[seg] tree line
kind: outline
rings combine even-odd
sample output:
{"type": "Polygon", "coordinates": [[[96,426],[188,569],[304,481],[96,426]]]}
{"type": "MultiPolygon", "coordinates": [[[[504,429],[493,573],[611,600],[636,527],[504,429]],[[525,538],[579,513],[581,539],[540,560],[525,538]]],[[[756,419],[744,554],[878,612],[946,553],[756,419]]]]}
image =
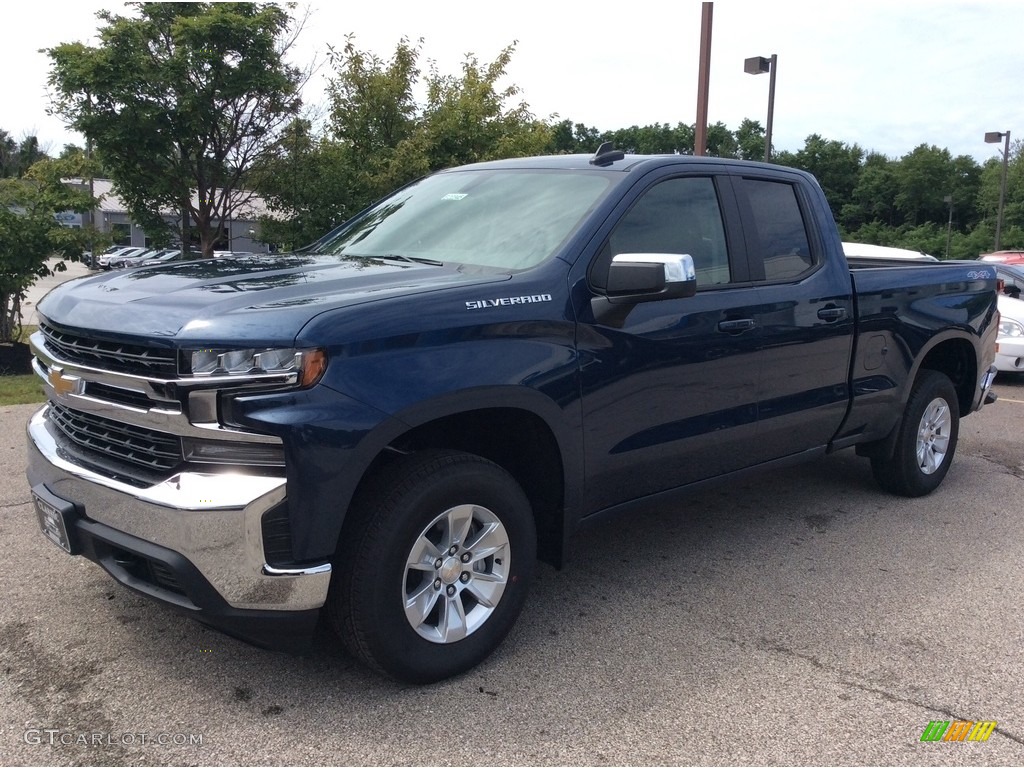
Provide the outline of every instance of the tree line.
{"type": "MultiPolygon", "coordinates": [[[[556,116],[538,118],[517,86],[504,84],[516,41],[488,62],[467,54],[458,73],[443,73],[424,54],[424,40],[400,39],[388,58],[360,49],[352,35],[325,54],[330,80],[325,104],[304,107],[299,94],[316,66],[297,67],[288,61],[304,22],[282,3],[211,3],[131,3],[135,16],[99,12],[98,46],[64,42],[49,49],[51,110],[87,139],[90,151],[68,145],[57,158],[49,158],[33,136],[16,139],[0,130],[0,135],[0,276],[0,341],[10,333],[11,300],[33,275],[44,274],[47,257],[56,250],[71,257],[96,238],[91,233],[35,235],[39,250],[30,258],[11,212],[41,211],[44,203],[85,211],[94,203],[77,196],[64,199],[48,185],[55,175],[110,177],[133,219],[143,225],[154,244],[198,242],[208,255],[228,221],[257,193],[274,211],[262,221],[262,239],[286,249],[307,245],[393,189],[433,171],[465,163],[546,153],[592,153],[603,140],[636,154],[694,153],[694,125],[667,123],[602,130],[556,116]]],[[[799,150],[773,152],[772,162],[809,171],[821,183],[844,239],[920,250],[942,257],[971,259],[993,248],[1002,172],[999,156],[982,163],[924,143],[896,159],[813,133],[799,150]]],[[[762,161],[765,131],[758,120],[745,119],[734,129],[720,122],[708,127],[706,155],[762,161]]],[[[1002,240],[1003,248],[1024,248],[1024,153],[1020,140],[1010,148],[1002,240]]]]}
{"type": "MultiPolygon", "coordinates": [[[[265,221],[265,238],[295,246],[312,241],[392,189],[431,171],[458,164],[515,156],[551,153],[591,153],[605,140],[633,154],[694,154],[695,125],[665,123],[604,131],[569,120],[537,120],[515,87],[498,88],[515,46],[506,47],[493,62],[483,64],[468,56],[459,76],[420,71],[422,41],[401,40],[389,60],[357,48],[351,37],[340,51],[331,51],[332,81],[328,93],[327,118],[316,131],[311,120],[296,119],[286,127],[275,153],[252,177],[260,193],[288,216],[265,221]],[[413,95],[424,89],[428,98],[421,105],[413,95]]],[[[923,143],[898,159],[813,133],[799,150],[774,152],[772,162],[812,172],[822,186],[844,239],[909,248],[942,257],[972,259],[993,248],[1002,169],[999,157],[980,164],[969,155],[954,156],[946,149],[923,143]]],[[[758,121],[745,118],[735,130],[720,122],[708,127],[706,155],[763,161],[765,130],[758,121]]],[[[1024,161],[1020,141],[1011,146],[1002,238],[1003,248],[1024,248],[1024,161]]]]}

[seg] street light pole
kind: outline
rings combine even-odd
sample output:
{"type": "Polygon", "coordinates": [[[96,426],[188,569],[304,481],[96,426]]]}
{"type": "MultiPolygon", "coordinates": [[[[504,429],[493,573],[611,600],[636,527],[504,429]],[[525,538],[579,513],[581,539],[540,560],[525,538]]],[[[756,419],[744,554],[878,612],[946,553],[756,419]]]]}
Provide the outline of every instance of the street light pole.
{"type": "Polygon", "coordinates": [[[777,64],[777,54],[772,54],[770,58],[760,57],[745,58],[744,71],[749,74],[760,74],[766,72],[770,73],[768,107],[766,126],[764,161],[769,162],[771,158],[771,153],[774,107],[777,64]]]}
{"type": "Polygon", "coordinates": [[[999,143],[1000,139],[1005,139],[1003,152],[1002,173],[997,221],[994,250],[999,252],[1001,243],[1001,232],[1003,220],[1005,197],[1007,180],[1010,132],[1009,130],[1005,132],[986,132],[985,137],[985,143],[999,143]]]}

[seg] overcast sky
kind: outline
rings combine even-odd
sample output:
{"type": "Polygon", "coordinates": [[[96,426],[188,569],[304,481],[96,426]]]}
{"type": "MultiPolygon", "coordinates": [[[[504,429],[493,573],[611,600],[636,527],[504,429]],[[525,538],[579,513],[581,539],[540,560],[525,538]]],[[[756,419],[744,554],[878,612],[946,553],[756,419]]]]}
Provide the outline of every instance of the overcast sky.
{"type": "MultiPolygon", "coordinates": [[[[709,119],[735,129],[745,116],[766,123],[769,77],[745,75],[742,61],[749,56],[778,54],[773,145],[777,150],[799,151],[808,135],[817,134],[897,158],[923,143],[983,161],[999,154],[996,146],[983,143],[985,132],[1011,130],[1013,138],[1024,139],[1024,84],[1021,43],[1024,26],[1024,2],[1013,0],[962,2],[903,0],[821,0],[787,1],[715,0],[713,7],[709,119]]],[[[537,117],[567,119],[603,130],[655,123],[695,123],[702,1],[632,0],[626,3],[452,0],[312,1],[312,16],[300,40],[295,63],[305,64],[354,33],[357,46],[387,60],[401,37],[423,38],[422,68],[432,59],[443,74],[458,74],[466,53],[474,53],[482,64],[492,61],[504,46],[517,43],[506,83],[521,87],[521,96],[537,117]]],[[[35,132],[52,153],[68,142],[85,143],[46,114],[48,58],[38,50],[74,40],[93,42],[99,8],[127,12],[122,2],[38,0],[5,4],[0,36],[0,126],[16,138],[35,132]]],[[[305,94],[307,103],[323,102],[322,79],[316,79],[305,94]]]]}

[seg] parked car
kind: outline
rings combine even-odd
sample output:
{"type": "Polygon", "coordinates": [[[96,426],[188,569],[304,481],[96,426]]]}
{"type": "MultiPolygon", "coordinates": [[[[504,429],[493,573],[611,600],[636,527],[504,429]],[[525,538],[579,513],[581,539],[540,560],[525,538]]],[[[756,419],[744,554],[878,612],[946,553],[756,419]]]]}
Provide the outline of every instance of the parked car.
{"type": "Polygon", "coordinates": [[[1003,263],[997,263],[993,265],[1001,282],[1001,292],[998,298],[998,308],[1000,315],[1000,320],[995,359],[995,365],[1000,373],[1024,373],[1024,300],[1021,295],[1024,290],[1024,265],[1015,265],[1003,263]]]}
{"type": "Polygon", "coordinates": [[[1008,264],[1019,264],[1024,263],[1024,251],[1018,250],[1001,250],[980,255],[978,260],[989,262],[996,262],[1008,264]]]}
{"type": "Polygon", "coordinates": [[[112,246],[97,257],[97,267],[103,269],[111,269],[111,262],[125,256],[133,255],[145,249],[134,246],[112,246]]]}
{"type": "Polygon", "coordinates": [[[146,248],[136,253],[132,253],[114,258],[110,260],[110,265],[112,269],[118,269],[132,266],[139,261],[157,254],[159,249],[146,248]]]}
{"type": "Polygon", "coordinates": [[[150,249],[143,247],[127,247],[109,254],[104,254],[99,257],[97,261],[100,268],[106,270],[111,270],[123,260],[146,252],[150,249]]]}
{"type": "Polygon", "coordinates": [[[179,252],[179,249],[151,249],[139,254],[119,258],[113,262],[114,266],[120,268],[140,266],[147,260],[159,257],[165,254],[179,252]]]}

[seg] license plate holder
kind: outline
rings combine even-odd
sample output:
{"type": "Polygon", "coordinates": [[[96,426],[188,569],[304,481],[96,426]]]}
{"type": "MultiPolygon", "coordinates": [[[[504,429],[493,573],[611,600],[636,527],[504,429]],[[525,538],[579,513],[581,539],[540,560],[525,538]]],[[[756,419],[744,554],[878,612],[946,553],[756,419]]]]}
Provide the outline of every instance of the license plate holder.
{"type": "Polygon", "coordinates": [[[77,543],[74,536],[74,522],[77,517],[77,513],[73,504],[60,499],[42,489],[32,489],[32,497],[40,528],[44,536],[67,553],[73,555],[78,553],[77,543]]]}

